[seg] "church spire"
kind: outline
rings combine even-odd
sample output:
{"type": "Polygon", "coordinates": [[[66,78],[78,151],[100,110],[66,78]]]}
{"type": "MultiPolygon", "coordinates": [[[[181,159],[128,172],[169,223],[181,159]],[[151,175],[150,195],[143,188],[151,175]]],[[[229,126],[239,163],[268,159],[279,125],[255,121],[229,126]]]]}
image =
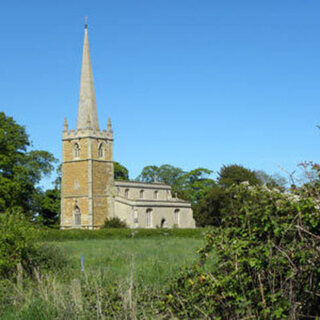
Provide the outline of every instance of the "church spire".
{"type": "Polygon", "coordinates": [[[85,28],[83,49],[82,62],[81,73],[79,102],[78,113],[77,130],[84,129],[88,127],[88,119],[89,119],[92,129],[99,131],[96,102],[95,98],[95,94],[93,80],[93,76],[90,56],[88,36],[87,27],[87,19],[85,22],[85,28]]]}

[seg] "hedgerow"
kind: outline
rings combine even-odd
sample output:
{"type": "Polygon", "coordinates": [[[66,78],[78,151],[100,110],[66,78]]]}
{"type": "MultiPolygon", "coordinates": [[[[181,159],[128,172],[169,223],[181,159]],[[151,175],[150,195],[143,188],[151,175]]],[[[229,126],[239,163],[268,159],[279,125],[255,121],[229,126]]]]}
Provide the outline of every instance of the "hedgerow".
{"type": "Polygon", "coordinates": [[[320,217],[319,204],[314,198],[281,193],[276,190],[270,190],[264,187],[251,187],[244,184],[227,189],[227,193],[230,200],[223,212],[221,227],[214,229],[207,234],[205,247],[199,250],[200,257],[198,265],[183,271],[172,280],[160,307],[168,314],[172,314],[181,319],[245,319],[315,319],[320,316],[320,217]],[[205,267],[207,259],[214,252],[218,262],[216,267],[208,271],[205,267]]]}
{"type": "Polygon", "coordinates": [[[73,229],[67,230],[43,229],[39,229],[37,235],[37,241],[55,241],[78,240],[87,240],[116,239],[139,238],[169,237],[175,237],[196,238],[200,239],[204,237],[206,229],[177,229],[179,228],[171,229],[132,229],[124,228],[126,229],[116,228],[107,228],[103,229],[97,230],[73,229]]]}

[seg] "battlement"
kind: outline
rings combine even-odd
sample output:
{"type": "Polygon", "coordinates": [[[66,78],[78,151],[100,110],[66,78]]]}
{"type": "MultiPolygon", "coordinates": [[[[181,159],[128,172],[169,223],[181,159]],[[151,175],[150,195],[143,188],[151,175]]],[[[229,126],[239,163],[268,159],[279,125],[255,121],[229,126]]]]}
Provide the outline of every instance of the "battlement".
{"type": "Polygon", "coordinates": [[[80,129],[76,130],[72,129],[73,130],[63,130],[62,139],[63,140],[71,140],[81,138],[86,138],[90,137],[98,139],[107,140],[113,140],[113,134],[112,130],[104,130],[100,131],[95,130],[92,128],[83,128],[85,129],[80,129]]]}

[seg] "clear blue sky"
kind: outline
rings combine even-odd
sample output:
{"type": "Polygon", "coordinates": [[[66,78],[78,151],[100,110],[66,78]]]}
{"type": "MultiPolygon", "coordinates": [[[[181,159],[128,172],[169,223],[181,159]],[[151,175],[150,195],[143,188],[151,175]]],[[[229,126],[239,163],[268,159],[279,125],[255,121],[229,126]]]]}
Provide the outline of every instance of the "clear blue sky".
{"type": "Polygon", "coordinates": [[[67,117],[71,128],[75,127],[78,100],[84,16],[88,16],[90,43],[100,127],[105,129],[108,117],[112,118],[115,134],[114,159],[129,168],[131,178],[135,178],[145,165],[169,163],[187,170],[204,166],[218,172],[222,164],[238,163],[253,169],[264,169],[270,173],[278,171],[277,164],[291,171],[303,160],[320,161],[320,132],[315,126],[320,123],[320,0],[260,1],[169,0],[65,1],[11,1],[1,3],[0,98],[0,110],[15,118],[18,123],[25,125],[35,148],[48,150],[61,160],[61,137],[63,118],[67,117]]]}

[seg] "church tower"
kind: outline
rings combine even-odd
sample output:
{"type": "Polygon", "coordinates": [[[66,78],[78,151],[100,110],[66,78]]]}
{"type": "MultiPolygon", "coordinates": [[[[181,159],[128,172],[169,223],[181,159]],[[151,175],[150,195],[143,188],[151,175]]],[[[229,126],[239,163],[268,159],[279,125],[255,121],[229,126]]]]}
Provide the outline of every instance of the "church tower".
{"type": "Polygon", "coordinates": [[[64,120],[64,124],[62,142],[63,147],[62,162],[61,203],[61,229],[76,228],[96,229],[103,225],[107,217],[112,217],[114,214],[114,194],[113,190],[114,180],[113,155],[112,156],[113,142],[113,132],[110,119],[108,121],[107,130],[100,131],[98,121],[92,70],[90,57],[87,25],[86,23],[85,28],[82,61],[77,126],[76,130],[68,130],[67,119],[64,120]]]}

